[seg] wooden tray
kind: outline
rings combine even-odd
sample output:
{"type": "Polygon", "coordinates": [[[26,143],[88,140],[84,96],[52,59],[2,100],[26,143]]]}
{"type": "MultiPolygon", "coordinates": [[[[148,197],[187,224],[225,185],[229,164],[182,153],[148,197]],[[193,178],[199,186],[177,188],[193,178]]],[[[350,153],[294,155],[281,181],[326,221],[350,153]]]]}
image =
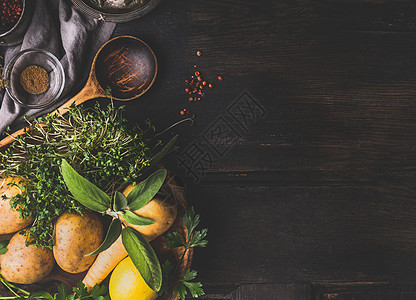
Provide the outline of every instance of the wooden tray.
{"type": "MultiPolygon", "coordinates": [[[[47,277],[35,284],[27,285],[17,285],[30,292],[39,291],[46,291],[52,293],[56,293],[58,287],[62,282],[70,289],[85,277],[86,271],[81,273],[75,274],[68,273],[64,271],[56,264],[54,269],[47,277]]],[[[184,240],[188,232],[183,222],[183,216],[187,208],[185,199],[182,188],[178,186],[176,181],[172,175],[168,174],[166,181],[167,181],[167,187],[177,203],[178,211],[177,217],[174,223],[168,232],[177,231],[184,240]]],[[[161,265],[167,258],[173,263],[179,261],[183,253],[183,247],[173,249],[169,249],[164,246],[165,240],[164,236],[162,235],[151,242],[151,244],[159,258],[161,265]]],[[[176,274],[178,278],[182,277],[187,269],[191,266],[193,255],[193,250],[191,247],[187,252],[176,274]]],[[[174,282],[170,287],[170,295],[165,296],[163,299],[170,300],[176,300],[180,297],[172,295],[174,289],[178,282],[174,282]]],[[[0,282],[0,296],[11,296],[11,294],[0,282]]],[[[13,234],[9,235],[0,235],[0,241],[3,240],[10,239],[13,234]]],[[[109,277],[103,282],[108,284],[109,277]]]]}

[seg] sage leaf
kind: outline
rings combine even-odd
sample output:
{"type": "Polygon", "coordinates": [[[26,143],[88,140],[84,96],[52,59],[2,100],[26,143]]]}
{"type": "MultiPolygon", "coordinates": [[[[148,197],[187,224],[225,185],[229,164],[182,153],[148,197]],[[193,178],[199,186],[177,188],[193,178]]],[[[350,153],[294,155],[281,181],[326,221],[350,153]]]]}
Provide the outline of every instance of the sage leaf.
{"type": "Polygon", "coordinates": [[[99,212],[103,212],[107,210],[110,206],[111,201],[108,195],[103,191],[83,177],[77,173],[67,161],[63,159],[61,166],[61,172],[65,182],[69,190],[75,198],[79,202],[86,207],[94,211],[99,212]]]}
{"type": "Polygon", "coordinates": [[[116,191],[114,195],[114,199],[113,210],[117,212],[117,211],[121,211],[122,209],[126,208],[126,207],[128,203],[126,196],[122,193],[118,191],[116,191]]]}
{"type": "Polygon", "coordinates": [[[106,235],[103,242],[102,243],[96,250],[90,253],[85,255],[86,256],[96,255],[97,254],[104,251],[110,247],[117,239],[120,235],[122,231],[122,227],[120,219],[116,218],[114,218],[110,224],[106,235]]]}
{"type": "Polygon", "coordinates": [[[150,201],[151,201],[160,189],[164,182],[167,175],[167,169],[162,169],[155,172],[151,175],[145,180],[136,185],[132,191],[127,195],[128,207],[133,211],[137,210],[141,208],[146,205],[150,201]]]}
{"type": "Polygon", "coordinates": [[[146,283],[150,288],[156,292],[160,290],[162,282],[162,273],[160,264],[158,259],[153,249],[147,240],[137,231],[130,227],[125,227],[122,232],[122,238],[123,244],[125,248],[137,269],[146,283]]]}
{"type": "Polygon", "coordinates": [[[142,217],[128,210],[124,210],[126,211],[123,211],[123,217],[125,221],[133,225],[142,225],[142,226],[154,224],[155,222],[154,220],[142,217]]]}
{"type": "Polygon", "coordinates": [[[158,163],[172,150],[177,139],[179,135],[175,135],[164,147],[164,148],[155,155],[149,160],[149,164],[150,166],[154,166],[158,163]]]}

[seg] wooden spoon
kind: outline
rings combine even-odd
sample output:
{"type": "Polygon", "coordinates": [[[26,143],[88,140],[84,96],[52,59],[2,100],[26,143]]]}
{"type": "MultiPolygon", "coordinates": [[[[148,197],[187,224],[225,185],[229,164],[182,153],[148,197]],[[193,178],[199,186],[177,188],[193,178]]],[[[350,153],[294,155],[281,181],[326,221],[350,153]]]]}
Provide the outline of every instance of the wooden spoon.
{"type": "MultiPolygon", "coordinates": [[[[114,99],[121,101],[127,101],[135,99],[144,94],[151,86],[155,80],[158,67],[156,57],[151,48],[144,41],[132,36],[119,36],[110,40],[101,47],[94,58],[88,79],[83,89],[71,99],[50,114],[65,114],[72,104],[77,105],[95,98],[108,98],[111,96],[104,90],[109,86],[111,89],[111,94],[114,99]]],[[[16,137],[22,134],[31,127],[27,127],[17,131],[0,141],[0,149],[8,145],[15,140],[16,137]]]]}

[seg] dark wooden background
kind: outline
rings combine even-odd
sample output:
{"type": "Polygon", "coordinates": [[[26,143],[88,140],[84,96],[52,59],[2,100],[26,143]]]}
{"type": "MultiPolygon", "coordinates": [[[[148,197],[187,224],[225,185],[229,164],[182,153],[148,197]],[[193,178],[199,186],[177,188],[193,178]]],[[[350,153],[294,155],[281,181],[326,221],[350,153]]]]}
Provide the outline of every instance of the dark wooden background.
{"type": "Polygon", "coordinates": [[[114,35],[130,34],[142,38],[154,49],[159,60],[160,71],[155,85],[139,100],[128,104],[127,118],[140,123],[144,117],[149,117],[160,130],[183,118],[178,112],[184,107],[195,112],[195,125],[181,124],[163,138],[180,132],[180,150],[169,158],[168,165],[184,183],[188,200],[202,216],[202,225],[209,228],[209,247],[195,251],[194,265],[207,293],[207,299],[416,299],[416,176],[416,2],[408,0],[284,0],[192,0],[166,0],[151,13],[138,20],[118,25],[114,35]],[[238,131],[239,137],[230,142],[231,149],[221,157],[215,156],[216,161],[196,182],[177,161],[191,145],[197,145],[213,155],[203,136],[219,120],[227,123],[238,131]],[[264,108],[266,115],[252,119],[244,131],[226,110],[247,91],[264,108]],[[188,103],[184,82],[194,71],[195,64],[205,77],[217,84],[197,103],[188,103]],[[215,81],[218,74],[224,75],[224,82],[215,81]],[[199,49],[201,57],[194,55],[199,49]]]}

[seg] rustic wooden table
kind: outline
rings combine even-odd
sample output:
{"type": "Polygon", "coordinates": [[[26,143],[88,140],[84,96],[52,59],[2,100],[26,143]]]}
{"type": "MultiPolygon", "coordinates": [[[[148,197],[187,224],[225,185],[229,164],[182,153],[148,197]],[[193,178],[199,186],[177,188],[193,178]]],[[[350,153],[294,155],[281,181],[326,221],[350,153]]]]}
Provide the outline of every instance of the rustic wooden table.
{"type": "Polygon", "coordinates": [[[146,116],[161,130],[182,118],[179,111],[186,107],[195,114],[195,125],[182,124],[163,137],[180,132],[179,151],[170,156],[168,164],[185,185],[186,197],[202,216],[202,225],[209,228],[209,247],[195,251],[194,266],[207,292],[206,299],[416,299],[416,204],[415,200],[416,142],[416,2],[408,0],[301,0],[295,1],[203,0],[162,2],[153,12],[138,20],[118,25],[114,35],[131,34],[143,39],[156,51],[160,69],[155,85],[139,100],[128,104],[127,118],[140,122],[146,116]],[[197,69],[214,85],[200,101],[189,103],[184,81],[197,69]],[[215,78],[220,74],[224,79],[221,83],[215,78]]]}

